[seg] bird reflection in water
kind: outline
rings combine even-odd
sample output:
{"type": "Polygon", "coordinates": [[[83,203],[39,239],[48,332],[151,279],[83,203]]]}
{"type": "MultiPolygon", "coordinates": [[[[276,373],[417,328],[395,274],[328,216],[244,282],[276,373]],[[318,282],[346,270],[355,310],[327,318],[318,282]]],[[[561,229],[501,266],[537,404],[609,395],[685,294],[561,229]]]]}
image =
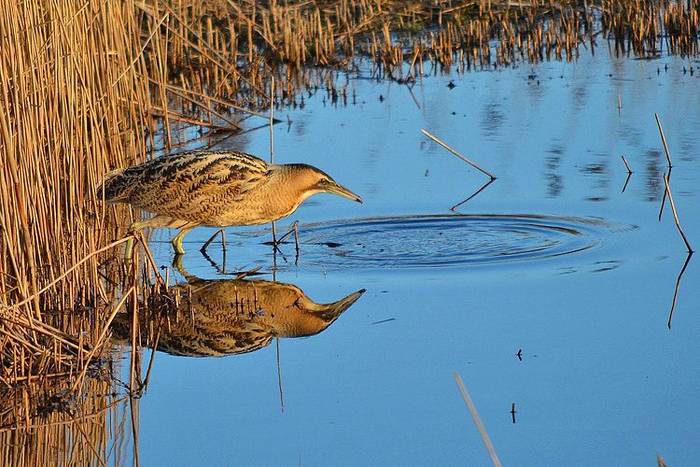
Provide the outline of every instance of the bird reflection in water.
{"type": "MultiPolygon", "coordinates": [[[[275,338],[312,336],[323,331],[360,298],[365,290],[359,290],[333,303],[319,304],[310,299],[303,291],[294,285],[262,280],[206,280],[185,274],[188,283],[170,288],[171,296],[179,296],[173,311],[165,313],[152,311],[144,307],[139,312],[140,333],[148,346],[172,355],[195,357],[211,357],[252,352],[267,346],[275,338]]],[[[119,340],[129,340],[132,317],[127,313],[114,319],[113,335],[119,340]]]]}

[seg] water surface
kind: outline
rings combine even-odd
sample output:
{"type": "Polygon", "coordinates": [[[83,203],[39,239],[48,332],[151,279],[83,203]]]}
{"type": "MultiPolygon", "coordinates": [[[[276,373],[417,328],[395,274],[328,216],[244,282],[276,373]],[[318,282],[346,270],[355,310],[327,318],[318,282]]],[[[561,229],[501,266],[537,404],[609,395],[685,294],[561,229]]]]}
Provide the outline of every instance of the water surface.
{"type": "MultiPolygon", "coordinates": [[[[672,175],[673,192],[686,233],[700,246],[699,178],[700,80],[682,71],[688,62],[672,58],[653,60],[612,59],[601,53],[572,63],[547,63],[499,71],[427,78],[412,88],[351,75],[347,83],[358,97],[355,104],[334,107],[321,93],[307,100],[304,108],[277,111],[284,122],[274,127],[276,161],[313,163],[365,198],[364,206],[327,195],[314,197],[277,228],[285,232],[292,220],[300,220],[301,253],[296,265],[294,242],[282,245],[275,280],[297,287],[318,302],[331,302],[363,288],[367,292],[329,328],[311,337],[278,340],[284,411],[281,406],[275,344],[245,354],[214,358],[190,358],[157,353],[149,390],[140,402],[140,448],[143,465],[489,465],[488,457],[452,377],[456,370],[463,377],[504,465],[653,465],[658,452],[673,466],[695,465],[700,455],[697,396],[700,386],[698,266],[691,260],[680,283],[671,329],[667,326],[677,278],[687,256],[668,212],[658,221],[666,162],[653,115],[660,113],[675,164],[672,175]],[[449,210],[481,188],[488,179],[419,133],[424,127],[498,176],[497,180],[453,211],[449,210]],[[624,153],[634,172],[629,178],[620,156],[624,153]]],[[[209,247],[209,262],[197,249],[215,230],[201,228],[187,236],[185,268],[201,279],[224,279],[229,272],[259,266],[268,273],[274,261],[266,229],[228,228],[226,259],[216,241],[209,247]]],[[[268,157],[268,130],[257,130],[222,141],[217,147],[237,149],[268,157]]],[[[151,244],[159,264],[170,265],[172,252],[168,240],[173,232],[155,232],[151,244]]]]}

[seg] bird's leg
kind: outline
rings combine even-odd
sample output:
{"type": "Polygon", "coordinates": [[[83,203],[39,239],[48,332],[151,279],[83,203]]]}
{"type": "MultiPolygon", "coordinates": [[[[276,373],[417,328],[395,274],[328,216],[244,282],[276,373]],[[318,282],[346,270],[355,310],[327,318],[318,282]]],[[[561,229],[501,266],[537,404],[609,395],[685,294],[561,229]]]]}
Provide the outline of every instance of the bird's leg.
{"type": "Polygon", "coordinates": [[[183,255],[185,252],[184,248],[182,244],[184,238],[190,230],[199,224],[190,222],[181,227],[178,233],[172,240],[172,244],[174,248],[176,255],[183,255]]]}
{"type": "Polygon", "coordinates": [[[175,255],[171,266],[183,276],[186,278],[190,277],[189,276],[183,265],[183,260],[182,262],[183,255],[175,255]]]}

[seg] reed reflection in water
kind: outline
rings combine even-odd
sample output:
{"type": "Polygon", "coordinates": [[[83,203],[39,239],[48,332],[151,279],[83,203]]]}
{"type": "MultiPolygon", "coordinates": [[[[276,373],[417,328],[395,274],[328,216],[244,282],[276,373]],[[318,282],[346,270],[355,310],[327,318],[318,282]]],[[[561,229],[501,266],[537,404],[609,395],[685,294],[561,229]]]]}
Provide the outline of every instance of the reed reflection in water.
{"type": "MultiPolygon", "coordinates": [[[[165,312],[142,307],[139,312],[140,331],[148,347],[176,356],[211,357],[252,352],[267,346],[275,337],[308,337],[322,332],[361,297],[365,290],[361,289],[335,302],[324,304],[315,303],[300,289],[294,285],[271,281],[234,279],[230,280],[207,280],[192,276],[181,270],[188,282],[170,288],[171,296],[178,297],[173,311],[165,312]]],[[[114,339],[126,342],[129,338],[132,317],[126,312],[116,318],[113,327],[114,339]]]]}

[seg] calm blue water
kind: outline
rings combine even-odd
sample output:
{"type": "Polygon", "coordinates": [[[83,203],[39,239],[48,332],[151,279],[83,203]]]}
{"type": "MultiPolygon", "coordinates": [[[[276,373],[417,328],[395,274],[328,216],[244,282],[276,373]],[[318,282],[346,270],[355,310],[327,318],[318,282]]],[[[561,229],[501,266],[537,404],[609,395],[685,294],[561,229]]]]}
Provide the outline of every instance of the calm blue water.
{"type": "MultiPolygon", "coordinates": [[[[688,63],[675,58],[652,61],[610,60],[605,52],[573,64],[549,63],[501,71],[428,78],[414,87],[415,102],[407,87],[350,76],[348,87],[357,94],[357,104],[334,107],[318,93],[301,109],[277,111],[284,122],[274,127],[276,161],[313,163],[365,198],[364,206],[328,195],[316,196],[277,227],[283,232],[294,219],[301,222],[301,259],[295,267],[293,243],[282,247],[288,262],[278,256],[277,280],[296,285],[317,302],[331,302],[364,287],[368,291],[330,327],[315,337],[279,340],[285,408],[281,410],[274,343],[254,353],[218,358],[186,358],[157,353],[148,391],[140,402],[140,452],[142,465],[344,466],[349,465],[490,465],[489,458],[452,377],[458,371],[469,390],[504,465],[654,465],[657,452],[672,466],[696,465],[700,455],[699,402],[700,385],[698,259],[691,260],[682,281],[671,329],[666,327],[677,275],[685,260],[685,249],[668,212],[658,221],[666,161],[653,115],[660,113],[674,160],[672,188],[686,234],[700,248],[699,180],[700,80],[681,71],[688,63]],[[459,214],[480,215],[470,222],[448,218],[431,222],[381,219],[368,227],[359,218],[450,214],[449,208],[475,191],[489,179],[425,138],[419,129],[424,127],[496,175],[499,179],[458,209],[459,214]],[[495,214],[548,216],[544,226],[493,220],[495,214]],[[624,154],[634,171],[623,194],[627,173],[619,155],[624,154]],[[513,262],[506,257],[519,249],[526,256],[513,262]],[[517,412],[514,424],[509,411],[515,402],[517,412]],[[563,224],[577,233],[552,229],[563,224]],[[325,221],[324,228],[303,225],[325,221]]],[[[273,265],[268,232],[250,236],[250,229],[228,228],[226,271],[273,265]]],[[[200,278],[222,278],[197,249],[215,230],[201,228],[187,236],[185,269],[200,278]]],[[[218,148],[234,148],[267,157],[269,148],[267,128],[226,140],[218,148]]],[[[160,264],[170,264],[172,251],[167,241],[175,232],[155,232],[151,246],[160,264]]],[[[211,258],[223,268],[221,248],[216,241],[210,248],[211,258]]]]}

